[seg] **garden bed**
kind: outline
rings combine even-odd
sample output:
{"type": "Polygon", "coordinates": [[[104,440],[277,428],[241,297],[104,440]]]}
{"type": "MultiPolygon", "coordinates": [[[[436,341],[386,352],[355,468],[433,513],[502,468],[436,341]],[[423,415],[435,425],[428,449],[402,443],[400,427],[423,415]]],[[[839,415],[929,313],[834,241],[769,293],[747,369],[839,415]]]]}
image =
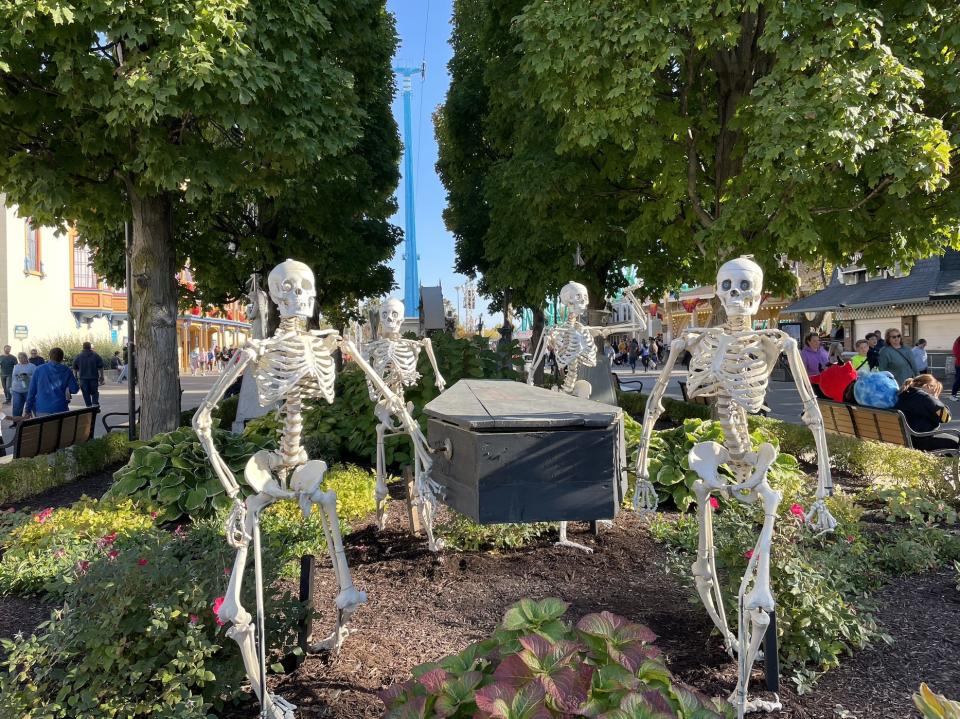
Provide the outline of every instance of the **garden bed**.
{"type": "MultiPolygon", "coordinates": [[[[384,708],[376,693],[384,686],[407,679],[412,666],[462,650],[466,645],[489,635],[509,606],[520,597],[559,597],[570,603],[572,617],[606,609],[647,625],[660,636],[656,644],[666,652],[668,665],[680,678],[712,695],[726,695],[735,682],[735,665],[726,656],[702,608],[674,576],[664,573],[665,550],[654,543],[636,515],[625,513],[596,539],[581,533],[584,525],[576,525],[574,538],[597,547],[592,556],[543,541],[524,549],[499,552],[429,554],[422,540],[411,540],[402,532],[399,517],[393,516],[388,532],[378,535],[368,523],[346,538],[349,560],[357,586],[369,594],[369,603],[352,619],[353,632],[336,658],[310,657],[298,671],[281,679],[276,690],[299,706],[303,717],[381,717],[384,708]]],[[[840,716],[897,719],[917,715],[910,699],[922,680],[950,694],[960,688],[960,668],[954,658],[960,654],[960,600],[952,570],[894,581],[877,595],[878,617],[895,642],[892,646],[880,644],[857,653],[825,676],[811,693],[799,696],[784,685],[782,717],[789,719],[833,719],[840,716]]],[[[318,560],[315,589],[319,616],[315,628],[318,636],[329,631],[336,585],[327,559],[318,560]]],[[[226,715],[231,719],[253,716],[252,705],[226,715]]],[[[755,687],[763,683],[760,670],[755,673],[755,687]]]]}

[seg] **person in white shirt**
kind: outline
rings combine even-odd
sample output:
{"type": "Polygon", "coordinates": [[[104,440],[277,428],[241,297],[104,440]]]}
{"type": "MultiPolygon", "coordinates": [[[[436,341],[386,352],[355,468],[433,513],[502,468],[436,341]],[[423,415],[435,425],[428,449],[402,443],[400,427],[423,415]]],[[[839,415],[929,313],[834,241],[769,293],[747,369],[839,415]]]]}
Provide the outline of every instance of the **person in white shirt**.
{"type": "Polygon", "coordinates": [[[927,342],[925,339],[920,339],[912,349],[916,366],[919,374],[926,373],[929,368],[928,365],[928,355],[926,350],[927,342]]]}

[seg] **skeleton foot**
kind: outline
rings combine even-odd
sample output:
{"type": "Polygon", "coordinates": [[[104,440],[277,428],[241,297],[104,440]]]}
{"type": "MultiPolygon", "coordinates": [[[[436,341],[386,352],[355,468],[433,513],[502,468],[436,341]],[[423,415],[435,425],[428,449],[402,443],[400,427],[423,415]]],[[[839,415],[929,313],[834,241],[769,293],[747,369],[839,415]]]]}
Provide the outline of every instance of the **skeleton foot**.
{"type": "Polygon", "coordinates": [[[267,693],[263,705],[263,714],[271,719],[295,719],[296,706],[287,701],[280,696],[267,693]]]}
{"type": "Polygon", "coordinates": [[[335,630],[324,639],[311,645],[310,649],[311,653],[337,652],[350,632],[346,623],[359,607],[366,603],[367,599],[366,594],[351,587],[340,592],[335,601],[337,609],[337,620],[335,630]]]}
{"type": "Polygon", "coordinates": [[[555,546],[564,546],[580,550],[589,554],[593,554],[593,549],[582,544],[571,541],[567,539],[567,522],[560,522],[560,537],[555,546]]]}
{"type": "Polygon", "coordinates": [[[378,481],[375,491],[375,499],[377,519],[377,527],[378,531],[383,531],[385,527],[387,519],[387,502],[388,490],[384,482],[382,489],[378,481]]]}
{"type": "MultiPolygon", "coordinates": [[[[744,714],[781,711],[783,707],[778,694],[773,694],[773,700],[767,700],[756,697],[748,698],[744,703],[744,714]]],[[[735,707],[737,703],[736,691],[726,700],[735,707]]]]}

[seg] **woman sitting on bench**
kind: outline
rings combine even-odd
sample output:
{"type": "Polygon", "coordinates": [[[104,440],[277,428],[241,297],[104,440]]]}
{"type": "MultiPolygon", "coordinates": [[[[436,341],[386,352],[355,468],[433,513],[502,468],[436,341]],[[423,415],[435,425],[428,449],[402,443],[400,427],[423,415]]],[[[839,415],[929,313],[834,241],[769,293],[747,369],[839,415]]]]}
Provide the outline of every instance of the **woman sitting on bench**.
{"type": "MultiPolygon", "coordinates": [[[[951,418],[950,412],[939,398],[942,391],[942,384],[931,374],[921,374],[905,381],[898,397],[895,409],[902,411],[910,428],[917,432],[928,432],[936,430],[942,423],[949,422],[951,418]]],[[[930,450],[958,449],[958,440],[954,437],[942,436],[914,437],[914,444],[917,449],[930,450]]]]}

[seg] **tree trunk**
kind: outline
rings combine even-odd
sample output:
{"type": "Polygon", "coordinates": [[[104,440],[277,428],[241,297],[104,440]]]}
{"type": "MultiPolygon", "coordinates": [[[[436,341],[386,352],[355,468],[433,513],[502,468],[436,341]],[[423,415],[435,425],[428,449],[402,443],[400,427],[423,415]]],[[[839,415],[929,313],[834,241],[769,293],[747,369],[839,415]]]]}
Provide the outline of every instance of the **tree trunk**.
{"type": "Polygon", "coordinates": [[[172,206],[169,196],[140,196],[135,190],[129,189],[133,221],[133,236],[130,261],[132,269],[134,306],[131,310],[136,323],[135,332],[136,361],[140,392],[140,439],[148,440],[158,433],[175,430],[179,424],[179,365],[177,349],[177,313],[178,288],[175,276],[177,271],[172,222],[172,206]]]}

